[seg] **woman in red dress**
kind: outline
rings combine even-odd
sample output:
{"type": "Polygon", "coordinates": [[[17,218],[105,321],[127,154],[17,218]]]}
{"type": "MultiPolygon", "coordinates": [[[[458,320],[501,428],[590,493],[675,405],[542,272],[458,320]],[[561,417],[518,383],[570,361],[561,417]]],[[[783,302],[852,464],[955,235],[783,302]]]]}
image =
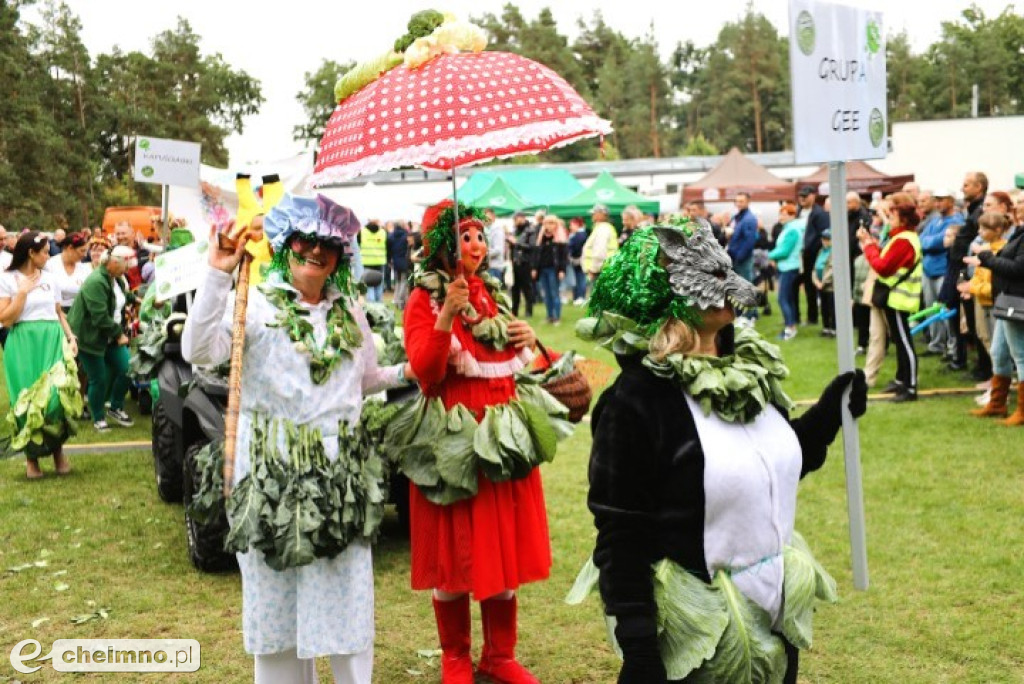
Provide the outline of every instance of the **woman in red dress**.
{"type": "MultiPolygon", "coordinates": [[[[437,397],[443,405],[448,427],[434,442],[449,439],[457,452],[460,438],[470,479],[465,495],[439,494],[432,478],[423,479],[403,468],[413,481],[410,494],[413,589],[433,589],[433,601],[442,651],[442,683],[447,684],[472,684],[473,664],[470,654],[470,595],[480,601],[484,643],[478,671],[501,684],[529,684],[539,681],[515,659],[517,605],[515,591],[521,584],[548,578],[552,561],[543,491],[536,458],[514,452],[501,476],[498,464],[488,471],[490,449],[484,447],[475,423],[466,431],[452,433],[453,419],[460,426],[459,416],[471,414],[482,431],[492,416],[528,416],[530,410],[519,409],[528,399],[518,397],[514,374],[533,360],[534,332],[526,322],[514,319],[503,302],[498,283],[485,272],[488,246],[481,221],[463,215],[456,232],[450,227],[454,220],[450,201],[428,209],[423,222],[426,261],[405,309],[404,331],[407,354],[427,402],[437,397]]],[[[495,434],[509,435],[513,430],[495,427],[495,434]]],[[[446,478],[441,457],[435,464],[446,478]]],[[[540,435],[544,426],[534,426],[540,435]]]]}

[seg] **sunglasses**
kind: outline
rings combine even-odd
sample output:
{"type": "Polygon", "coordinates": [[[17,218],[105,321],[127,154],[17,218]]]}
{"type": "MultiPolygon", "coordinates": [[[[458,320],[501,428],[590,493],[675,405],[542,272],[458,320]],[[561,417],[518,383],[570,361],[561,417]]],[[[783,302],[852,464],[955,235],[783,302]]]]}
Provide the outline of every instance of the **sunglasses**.
{"type": "Polygon", "coordinates": [[[343,246],[339,244],[336,238],[328,238],[324,239],[314,234],[308,234],[296,233],[292,239],[292,248],[301,251],[312,251],[318,245],[322,251],[330,250],[340,252],[343,250],[343,246]]]}

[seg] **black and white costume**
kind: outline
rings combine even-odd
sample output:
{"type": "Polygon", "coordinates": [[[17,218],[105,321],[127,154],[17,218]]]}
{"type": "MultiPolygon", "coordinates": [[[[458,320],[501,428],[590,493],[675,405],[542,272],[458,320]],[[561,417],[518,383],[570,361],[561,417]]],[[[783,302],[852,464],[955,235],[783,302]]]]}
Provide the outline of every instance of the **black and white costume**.
{"type": "MultiPolygon", "coordinates": [[[[828,447],[841,427],[841,395],[854,374],[842,375],[831,383],[815,406],[796,419],[790,419],[785,409],[768,404],[750,423],[727,422],[714,413],[705,415],[699,404],[671,378],[658,377],[642,364],[643,354],[618,357],[623,372],[601,397],[593,413],[589,503],[598,532],[593,560],[600,572],[599,587],[607,615],[614,617],[616,638],[625,658],[619,682],[667,682],[658,654],[657,615],[651,565],[667,558],[708,584],[720,569],[728,572],[737,589],[771,616],[773,632],[777,630],[783,603],[783,551],[793,535],[798,480],[823,465],[828,447]]],[[[787,670],[785,682],[796,682],[797,650],[786,640],[787,670]]],[[[730,325],[719,333],[720,355],[732,354],[733,329],[730,325]]],[[[856,416],[864,407],[850,406],[856,416]]]]}

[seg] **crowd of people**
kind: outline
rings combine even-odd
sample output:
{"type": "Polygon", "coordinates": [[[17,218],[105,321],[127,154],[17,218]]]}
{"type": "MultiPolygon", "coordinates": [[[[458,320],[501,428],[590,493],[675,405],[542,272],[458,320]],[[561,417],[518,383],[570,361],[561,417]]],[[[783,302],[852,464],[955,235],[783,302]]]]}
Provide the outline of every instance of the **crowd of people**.
{"type": "MultiPolygon", "coordinates": [[[[619,217],[621,230],[612,223],[610,211],[606,205],[596,204],[590,211],[590,229],[584,216],[571,217],[567,220],[541,210],[531,214],[520,211],[505,219],[499,219],[492,209],[483,209],[484,234],[488,243],[489,274],[505,284],[511,294],[513,312],[532,319],[535,306],[543,302],[547,323],[560,325],[562,306],[570,304],[580,308],[586,304],[589,288],[600,273],[604,262],[614,254],[636,229],[654,223],[655,217],[645,214],[635,206],[624,207],[619,217]]],[[[416,262],[415,254],[422,246],[422,226],[400,220],[383,222],[374,218],[359,232],[358,239],[362,268],[379,270],[382,275],[381,284],[368,290],[367,301],[379,301],[384,292],[392,292],[395,305],[403,309],[408,295],[407,286],[408,275],[416,262]]]]}
{"type": "MultiPolygon", "coordinates": [[[[1017,297],[1024,279],[1015,263],[1017,239],[1024,235],[1024,192],[990,190],[984,172],[967,172],[961,189],[923,190],[911,181],[899,192],[863,197],[852,190],[845,198],[850,250],[851,303],[858,355],[863,355],[868,385],[876,386],[888,345],[896,346],[897,375],[881,389],[899,402],[917,399],[920,356],[938,356],[950,372],[963,372],[983,390],[976,415],[1006,415],[1008,389],[1022,350],[1016,345],[1018,321],[996,299],[1017,297]],[[938,319],[923,328],[924,351],[916,351],[912,332],[921,311],[938,319]]],[[[749,212],[750,195],[737,193],[734,212],[709,216],[701,201],[686,206],[688,215],[708,218],[719,241],[726,246],[735,271],[750,282],[775,287],[784,323],[777,337],[783,343],[796,337],[801,327],[820,325],[822,337],[836,337],[836,301],[829,197],[821,201],[814,186],[805,186],[799,190],[797,203],[781,202],[776,223],[769,229],[749,212]]],[[[747,319],[756,317],[757,306],[748,308],[747,319]]],[[[1024,420],[1024,413],[1010,418],[1009,422],[1024,420]]]]}
{"type": "Polygon", "coordinates": [[[61,445],[74,433],[76,419],[88,418],[96,431],[108,431],[108,420],[124,426],[133,426],[133,418],[123,409],[128,386],[129,340],[137,291],[147,281],[139,264],[147,255],[130,224],[118,224],[110,239],[99,229],[70,232],[59,228],[48,234],[36,230],[8,231],[0,225],[3,247],[0,258],[0,343],[5,348],[4,361],[7,388],[13,404],[4,421],[4,437],[16,451],[28,444],[26,474],[32,480],[44,476],[37,459],[53,455],[55,472],[66,475],[72,469],[61,445]],[[30,331],[40,328],[46,331],[44,340],[30,331]],[[63,331],[63,340],[53,337],[54,331],[63,331]]]}

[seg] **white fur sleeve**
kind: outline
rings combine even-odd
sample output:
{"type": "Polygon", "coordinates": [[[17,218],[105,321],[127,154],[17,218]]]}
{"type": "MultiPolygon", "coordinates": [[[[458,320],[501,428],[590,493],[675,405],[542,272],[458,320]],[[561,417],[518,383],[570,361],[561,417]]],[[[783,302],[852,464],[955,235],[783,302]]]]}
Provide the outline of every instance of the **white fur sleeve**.
{"type": "Polygon", "coordinates": [[[185,359],[197,365],[217,365],[230,359],[232,335],[230,311],[234,308],[231,293],[232,275],[212,268],[208,272],[205,280],[198,290],[194,301],[189,311],[182,335],[182,354],[185,359]]]}
{"type": "Polygon", "coordinates": [[[376,348],[372,331],[361,307],[355,305],[352,310],[363,337],[363,342],[357,353],[361,355],[362,359],[363,374],[361,383],[363,396],[371,395],[392,388],[405,385],[400,379],[400,371],[403,364],[385,367],[378,366],[376,348]]]}

